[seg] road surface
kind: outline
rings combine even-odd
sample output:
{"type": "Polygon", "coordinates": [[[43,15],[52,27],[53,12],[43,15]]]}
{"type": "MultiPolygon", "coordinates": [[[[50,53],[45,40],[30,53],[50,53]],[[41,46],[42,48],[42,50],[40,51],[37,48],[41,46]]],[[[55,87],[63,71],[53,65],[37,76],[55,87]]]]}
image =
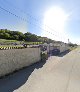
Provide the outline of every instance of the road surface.
{"type": "Polygon", "coordinates": [[[48,61],[46,63],[42,68],[37,70],[36,68],[29,77],[27,82],[25,82],[25,84],[19,88],[14,91],[15,92],[80,92],[80,48],[77,48],[77,49],[67,54],[66,56],[62,57],[50,57],[48,61]]]}
{"type": "Polygon", "coordinates": [[[63,55],[57,56],[59,57],[53,56],[52,56],[46,61],[48,62],[40,62],[28,67],[21,70],[2,79],[0,79],[0,92],[80,92],[80,48],[77,48],[77,49],[69,53],[63,57],[63,55]]]}

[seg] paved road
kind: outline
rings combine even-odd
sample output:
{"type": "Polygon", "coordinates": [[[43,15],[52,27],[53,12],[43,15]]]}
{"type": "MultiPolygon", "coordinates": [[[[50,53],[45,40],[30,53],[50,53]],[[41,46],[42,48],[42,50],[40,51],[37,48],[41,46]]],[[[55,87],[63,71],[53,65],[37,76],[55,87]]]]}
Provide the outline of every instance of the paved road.
{"type": "Polygon", "coordinates": [[[42,68],[37,70],[36,68],[29,77],[27,82],[25,82],[25,84],[13,92],[80,92],[80,48],[77,48],[77,49],[67,54],[66,56],[62,57],[50,57],[48,61],[42,68]]]}
{"type": "Polygon", "coordinates": [[[17,89],[19,88],[27,82],[28,78],[34,70],[35,68],[38,69],[42,67],[43,67],[43,65],[47,62],[39,62],[37,63],[32,65],[19,71],[17,71],[17,72],[5,77],[5,78],[0,79],[0,92],[12,92],[17,89]]]}

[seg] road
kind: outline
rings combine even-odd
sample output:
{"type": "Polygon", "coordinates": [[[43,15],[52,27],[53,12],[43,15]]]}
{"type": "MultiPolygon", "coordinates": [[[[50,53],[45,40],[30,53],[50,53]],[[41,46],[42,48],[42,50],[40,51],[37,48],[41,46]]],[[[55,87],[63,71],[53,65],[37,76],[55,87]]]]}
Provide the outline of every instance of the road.
{"type": "Polygon", "coordinates": [[[53,56],[49,57],[49,59],[45,62],[40,62],[26,68],[8,76],[2,79],[0,79],[0,92],[80,92],[80,48],[77,48],[77,49],[73,51],[68,53],[67,55],[63,56],[64,55],[58,56],[59,57],[53,56]]]}
{"type": "Polygon", "coordinates": [[[50,57],[49,59],[46,63],[42,68],[37,70],[36,68],[29,77],[27,82],[22,86],[18,89],[13,92],[80,92],[80,48],[77,48],[77,49],[67,54],[66,56],[62,57],[50,57]]]}
{"type": "Polygon", "coordinates": [[[3,77],[5,78],[0,79],[0,92],[12,92],[17,89],[19,88],[27,82],[28,78],[34,70],[35,68],[38,69],[42,67],[43,67],[43,65],[47,62],[39,62],[37,63],[32,65],[21,70],[17,71],[14,73],[10,75],[3,77]]]}

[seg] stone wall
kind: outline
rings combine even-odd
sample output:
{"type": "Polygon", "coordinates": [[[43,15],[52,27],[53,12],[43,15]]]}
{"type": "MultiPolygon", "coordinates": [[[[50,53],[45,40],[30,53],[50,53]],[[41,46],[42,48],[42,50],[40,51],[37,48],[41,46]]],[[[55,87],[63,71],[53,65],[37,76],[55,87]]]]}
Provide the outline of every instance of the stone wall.
{"type": "Polygon", "coordinates": [[[40,56],[40,51],[41,53],[40,48],[27,48],[25,49],[18,49],[4,50],[0,50],[0,76],[4,76],[5,75],[13,72],[14,71],[22,68],[30,65],[36,62],[40,61],[41,57],[40,56]]]}

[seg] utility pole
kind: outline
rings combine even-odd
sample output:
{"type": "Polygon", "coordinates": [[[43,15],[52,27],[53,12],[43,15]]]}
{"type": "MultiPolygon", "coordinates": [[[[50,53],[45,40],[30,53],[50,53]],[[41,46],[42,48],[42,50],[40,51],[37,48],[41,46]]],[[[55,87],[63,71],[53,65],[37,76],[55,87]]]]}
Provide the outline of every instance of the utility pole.
{"type": "Polygon", "coordinates": [[[68,43],[70,43],[70,40],[68,38],[68,43]]]}

